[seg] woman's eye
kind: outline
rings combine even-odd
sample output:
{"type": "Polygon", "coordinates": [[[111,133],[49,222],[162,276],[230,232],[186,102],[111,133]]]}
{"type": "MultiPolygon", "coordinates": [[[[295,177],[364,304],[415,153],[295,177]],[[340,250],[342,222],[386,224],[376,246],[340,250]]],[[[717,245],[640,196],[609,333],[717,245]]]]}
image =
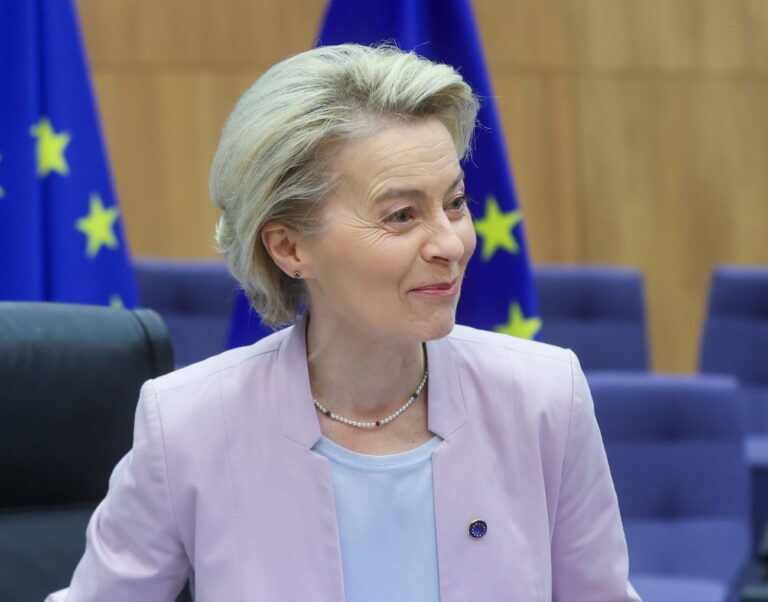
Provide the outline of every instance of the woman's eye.
{"type": "Polygon", "coordinates": [[[408,223],[413,217],[413,212],[411,208],[401,209],[402,210],[397,211],[389,216],[386,221],[401,224],[408,223]]]}
{"type": "Polygon", "coordinates": [[[467,205],[470,200],[467,195],[462,195],[455,198],[450,201],[447,207],[452,210],[461,210],[467,205]]]}

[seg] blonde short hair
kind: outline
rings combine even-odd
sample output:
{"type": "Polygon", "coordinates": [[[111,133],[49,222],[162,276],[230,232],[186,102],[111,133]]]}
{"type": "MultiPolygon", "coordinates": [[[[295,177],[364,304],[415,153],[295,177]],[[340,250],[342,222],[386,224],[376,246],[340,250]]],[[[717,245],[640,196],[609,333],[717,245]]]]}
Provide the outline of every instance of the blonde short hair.
{"type": "Polygon", "coordinates": [[[322,200],[334,186],[334,175],[328,164],[328,146],[369,132],[390,120],[435,117],[441,120],[451,134],[460,158],[467,153],[479,105],[470,88],[452,67],[435,63],[390,45],[368,46],[348,44],[315,48],[291,57],[270,68],[243,94],[226,123],[212,163],[209,183],[212,200],[223,212],[216,227],[216,244],[262,320],[273,327],[294,322],[305,294],[304,283],[288,276],[275,265],[262,243],[260,232],[265,224],[274,220],[300,232],[318,232],[322,226],[322,200]]]}

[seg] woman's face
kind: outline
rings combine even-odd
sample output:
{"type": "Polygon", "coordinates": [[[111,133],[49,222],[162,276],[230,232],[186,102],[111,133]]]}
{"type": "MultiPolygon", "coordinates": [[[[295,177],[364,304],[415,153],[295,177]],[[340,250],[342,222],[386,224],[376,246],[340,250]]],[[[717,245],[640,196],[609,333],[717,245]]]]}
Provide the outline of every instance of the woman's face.
{"type": "Polygon", "coordinates": [[[453,327],[461,283],[467,263],[475,248],[476,238],[471,218],[465,203],[463,175],[451,136],[440,120],[432,119],[388,125],[367,136],[344,143],[334,160],[339,185],[326,200],[324,211],[325,228],[319,233],[307,235],[301,246],[312,315],[361,330],[368,335],[395,341],[422,341],[446,336],[453,327]]]}

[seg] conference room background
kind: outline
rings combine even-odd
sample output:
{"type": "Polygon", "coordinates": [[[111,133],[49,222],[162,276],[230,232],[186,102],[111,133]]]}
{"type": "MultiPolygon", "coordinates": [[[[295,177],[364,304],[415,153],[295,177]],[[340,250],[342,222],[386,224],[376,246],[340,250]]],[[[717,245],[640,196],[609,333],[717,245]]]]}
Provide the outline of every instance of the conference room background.
{"type": "MultiPolygon", "coordinates": [[[[638,267],[645,276],[653,370],[685,372],[695,371],[710,274],[716,263],[768,263],[768,2],[761,0],[473,0],[526,224],[529,249],[534,262],[609,264],[638,267]]],[[[327,0],[164,0],[156,2],[77,0],[109,153],[132,256],[214,259],[213,230],[217,213],[208,199],[207,174],[223,121],[240,94],[272,63],[313,46],[327,0]]]]}

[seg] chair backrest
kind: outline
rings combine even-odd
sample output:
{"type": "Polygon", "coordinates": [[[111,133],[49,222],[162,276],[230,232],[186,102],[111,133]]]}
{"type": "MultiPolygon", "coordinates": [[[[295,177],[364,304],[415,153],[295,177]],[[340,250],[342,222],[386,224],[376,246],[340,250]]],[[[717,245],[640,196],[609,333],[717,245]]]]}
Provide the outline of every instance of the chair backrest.
{"type": "Polygon", "coordinates": [[[701,372],[732,374],[745,384],[756,385],[768,387],[768,266],[759,267],[718,266],[715,270],[711,281],[708,307],[705,322],[700,362],[701,372]]]}
{"type": "Polygon", "coordinates": [[[748,401],[750,408],[749,426],[752,432],[768,433],[768,266],[723,266],[716,267],[711,280],[708,306],[703,332],[700,359],[700,370],[704,373],[730,374],[738,378],[742,385],[741,395],[748,401]]]}
{"type": "Polygon", "coordinates": [[[624,520],[633,565],[642,572],[662,572],[710,577],[730,581],[750,552],[748,471],[744,452],[745,411],[737,395],[738,385],[733,378],[722,376],[685,377],[681,376],[592,374],[589,379],[595,406],[624,520]]]}
{"type": "Polygon", "coordinates": [[[141,306],[156,310],[166,322],[174,348],[177,366],[184,366],[206,358],[224,350],[230,326],[234,301],[239,286],[222,262],[183,261],[150,259],[146,258],[134,261],[134,267],[141,306]]]}
{"type": "Polygon", "coordinates": [[[636,270],[627,268],[569,265],[538,265],[533,268],[543,326],[540,335],[542,341],[573,349],[578,356],[584,369],[588,371],[601,370],[646,371],[649,364],[642,274],[636,270]]]}
{"type": "Polygon", "coordinates": [[[131,448],[133,420],[140,387],[144,381],[173,369],[172,350],[166,329],[160,317],[152,311],[50,303],[0,302],[0,467],[0,508],[96,503],[106,494],[108,478],[115,464],[131,448]]]}

